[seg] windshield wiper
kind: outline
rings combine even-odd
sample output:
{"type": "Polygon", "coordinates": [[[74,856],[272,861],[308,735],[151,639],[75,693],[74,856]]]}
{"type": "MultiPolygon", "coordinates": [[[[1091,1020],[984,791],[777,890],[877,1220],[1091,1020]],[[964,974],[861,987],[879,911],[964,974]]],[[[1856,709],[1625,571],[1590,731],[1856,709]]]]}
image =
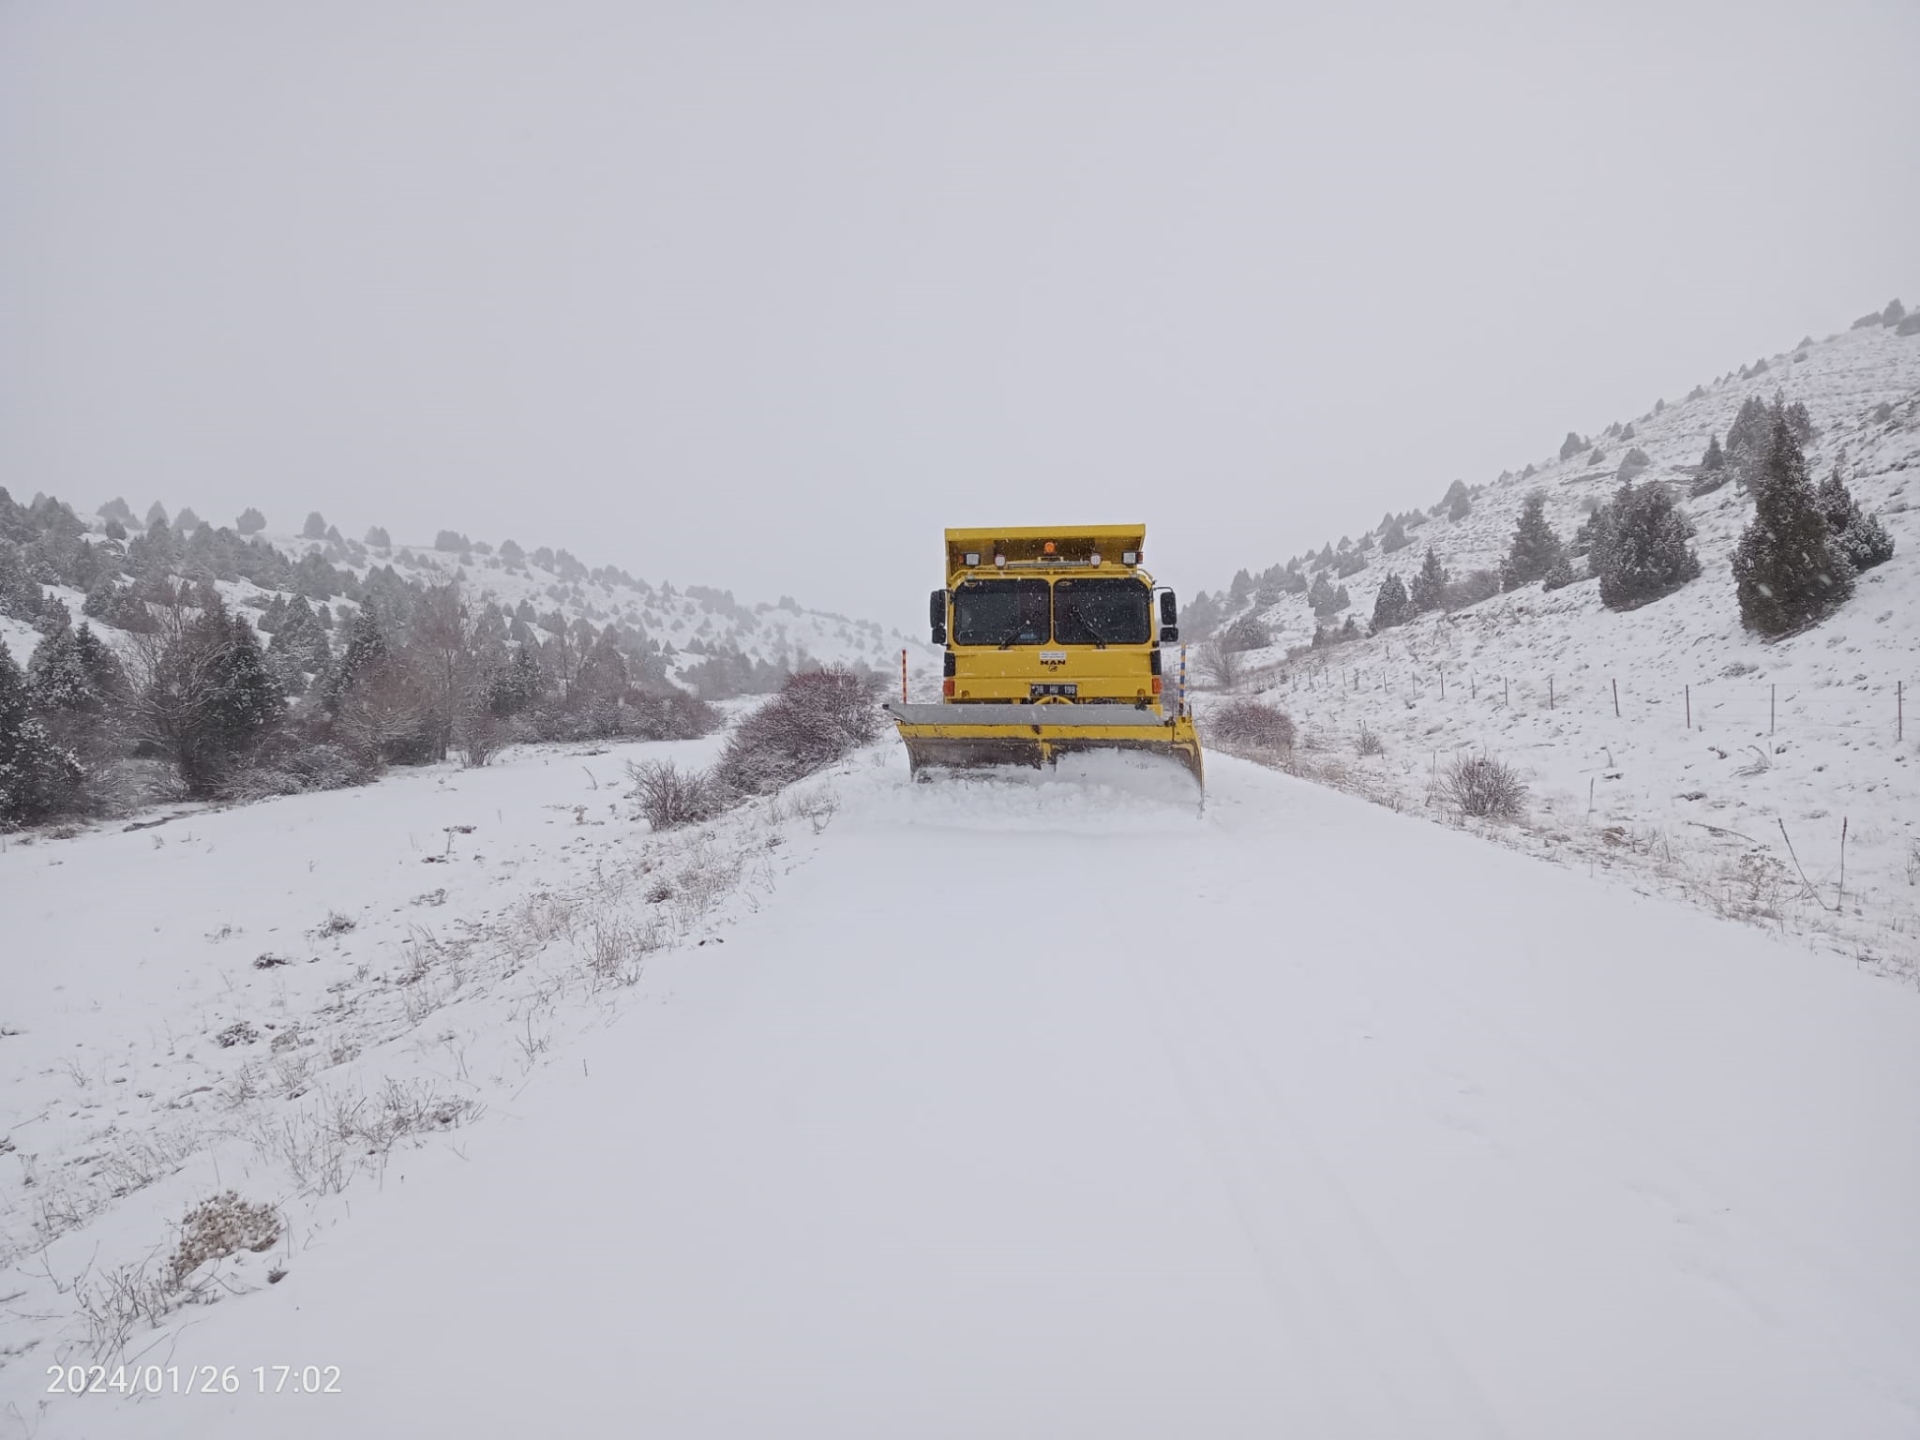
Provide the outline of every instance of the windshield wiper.
{"type": "Polygon", "coordinates": [[[1094,637],[1096,648],[1101,649],[1107,648],[1109,641],[1097,628],[1074,601],[1068,600],[1068,608],[1074,619],[1086,632],[1094,637]]]}
{"type": "Polygon", "coordinates": [[[1014,628],[998,646],[999,650],[1005,650],[1015,644],[1028,629],[1024,621],[1014,628]]]}

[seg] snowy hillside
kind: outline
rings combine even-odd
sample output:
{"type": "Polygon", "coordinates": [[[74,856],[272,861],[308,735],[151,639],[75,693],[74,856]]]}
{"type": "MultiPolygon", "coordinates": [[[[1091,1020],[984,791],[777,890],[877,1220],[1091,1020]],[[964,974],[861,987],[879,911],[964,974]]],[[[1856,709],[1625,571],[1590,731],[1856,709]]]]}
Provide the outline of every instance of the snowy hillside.
{"type": "MultiPolygon", "coordinates": [[[[897,674],[900,650],[909,648],[924,665],[925,643],[864,620],[807,609],[786,596],[775,602],[740,603],[730,591],[694,584],[678,588],[634,578],[613,565],[589,568],[564,550],[538,549],[514,563],[484,541],[460,551],[399,543],[372,547],[336,532],[337,539],[307,539],[290,532],[266,530],[259,537],[295,560],[312,553],[364,580],[371,570],[390,564],[401,578],[433,586],[459,577],[476,604],[491,601],[510,614],[523,605],[542,615],[558,609],[569,622],[583,619],[601,628],[611,623],[634,628],[661,648],[673,679],[698,692],[716,688],[699,668],[712,657],[741,657],[752,666],[787,672],[820,663],[865,666],[884,675],[897,674]]],[[[40,636],[28,625],[0,614],[0,633],[23,665],[40,636]]],[[[222,585],[223,594],[245,613],[255,613],[278,592],[251,584],[222,585]]],[[[77,618],[83,595],[53,587],[77,618]]],[[[757,688],[767,688],[772,680],[763,676],[757,688]]]]}
{"type": "Polygon", "coordinates": [[[1301,727],[1297,768],[1399,806],[1436,810],[1431,783],[1451,755],[1470,750],[1515,764],[1532,785],[1530,826],[1492,828],[1500,839],[1588,866],[1630,865],[1649,882],[1736,915],[1809,933],[1866,962],[1911,971],[1920,948],[1920,517],[1920,335],[1874,324],[1767,357],[1762,372],[1727,377],[1631,421],[1631,435],[1596,433],[1567,460],[1554,453],[1470,492],[1470,512],[1458,520],[1436,505],[1396,554],[1344,547],[1362,566],[1343,577],[1362,636],[1384,577],[1412,578],[1429,546],[1453,577],[1500,567],[1524,495],[1543,490],[1548,518],[1564,539],[1619,486],[1619,464],[1636,447],[1649,462],[1637,480],[1671,482],[1696,529],[1702,575],[1663,599],[1623,613],[1605,609],[1591,580],[1546,592],[1536,584],[1357,640],[1308,650],[1317,623],[1303,595],[1274,595],[1275,573],[1261,578],[1220,622],[1252,614],[1272,630],[1272,644],[1245,654],[1238,690],[1282,703],[1301,727]],[[1723,438],[1746,398],[1804,402],[1817,429],[1807,454],[1816,479],[1838,464],[1862,509],[1878,513],[1898,546],[1891,561],[1861,574],[1856,595],[1826,622],[1774,642],[1742,629],[1730,569],[1733,547],[1754,506],[1736,484],[1693,498],[1686,488],[1713,434],[1723,438]]]}
{"type": "Polygon", "coordinates": [[[1061,780],[914,785],[889,741],[788,797],[701,831],[651,837],[612,796],[622,754],[695,754],[703,742],[411,773],[383,784],[0,852],[12,937],[43,964],[14,991],[4,1069],[9,1303],[0,1319],[0,1433],[53,1440],[190,1435],[1251,1435],[1657,1437],[1911,1434],[1920,1406],[1919,1166],[1907,1100],[1920,1084],[1920,996],[1606,880],[1560,872],[1226,757],[1213,756],[1206,810],[1089,760],[1061,780]],[[1019,943],[957,948],[926,922],[953,909],[957,873],[1019,943]],[[1062,943],[1086,916],[1129,916],[1125,945],[1062,943]],[[1392,905],[1354,898],[1355,855],[1392,886],[1392,905]]]}

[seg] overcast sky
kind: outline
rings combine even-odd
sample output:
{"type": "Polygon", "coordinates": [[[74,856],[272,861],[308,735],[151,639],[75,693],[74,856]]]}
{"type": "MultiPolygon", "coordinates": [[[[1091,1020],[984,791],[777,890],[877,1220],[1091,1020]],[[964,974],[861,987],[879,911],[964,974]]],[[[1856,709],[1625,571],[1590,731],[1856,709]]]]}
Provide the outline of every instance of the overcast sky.
{"type": "Polygon", "coordinates": [[[799,4],[314,0],[0,0],[0,484],[93,507],[112,494],[226,521],[249,503],[288,525],[315,507],[354,536],[375,522],[414,542],[441,528],[571,548],[583,561],[918,625],[946,525],[1145,520],[1158,577],[1191,592],[1496,474],[1721,373],[1920,287],[1920,4],[1535,5],[799,4]]]}

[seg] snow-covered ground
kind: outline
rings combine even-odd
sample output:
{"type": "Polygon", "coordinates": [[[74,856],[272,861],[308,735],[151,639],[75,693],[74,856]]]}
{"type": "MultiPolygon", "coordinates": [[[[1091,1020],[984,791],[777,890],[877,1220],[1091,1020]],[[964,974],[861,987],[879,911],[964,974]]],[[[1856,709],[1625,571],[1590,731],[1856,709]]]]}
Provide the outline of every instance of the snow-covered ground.
{"type": "Polygon", "coordinates": [[[1610,457],[1603,466],[1551,457],[1479,490],[1465,519],[1429,518],[1394,556],[1372,551],[1367,568],[1343,581],[1363,621],[1387,572],[1409,579],[1430,544],[1453,575],[1500,564],[1524,494],[1543,489],[1555,529],[1569,538],[1589,505],[1616,489],[1615,467],[1632,445],[1652,461],[1640,479],[1680,483],[1750,394],[1805,402],[1819,430],[1808,459],[1817,480],[1837,461],[1862,508],[1880,514],[1898,547],[1892,561],[1862,575],[1854,598],[1818,628],[1772,643],[1741,629],[1730,568],[1733,546],[1753,507],[1735,485],[1682,503],[1695,522],[1703,575],[1674,594],[1630,613],[1604,610],[1592,581],[1545,594],[1537,585],[1288,663],[1285,651],[1312,638],[1313,618],[1298,595],[1253,608],[1274,630],[1274,646],[1245,656],[1251,674],[1240,690],[1284,704],[1299,722],[1313,772],[1337,755],[1348,780],[1391,803],[1425,808],[1431,775],[1460,750],[1493,755],[1519,767],[1531,784],[1534,834],[1506,836],[1546,852],[1577,850],[1580,864],[1621,862],[1717,909],[1799,929],[1873,966],[1920,973],[1920,491],[1920,338],[1877,327],[1851,331],[1771,357],[1766,373],[1724,381],[1635,420],[1632,440],[1594,437],[1610,457]],[[1382,741],[1384,755],[1358,755],[1362,725],[1382,741]]]}
{"type": "Polygon", "coordinates": [[[1141,792],[1102,768],[1078,782],[912,785],[890,744],[817,781],[838,809],[746,817],[652,854],[684,874],[697,850],[774,858],[673,931],[634,984],[596,983],[578,947],[591,922],[645,925],[648,841],[614,801],[619,756],[529,755],[496,772],[442,772],[0,853],[0,888],[30,898],[24,935],[59,967],[29,966],[6,1069],[9,1204],[30,1162],[38,1184],[186,1121],[379,1093],[388,1073],[487,1104],[453,1128],[353,1158],[343,1187],[293,1182],[282,1153],[237,1139],[107,1208],[7,1279],[12,1326],[0,1411],[36,1437],[407,1434],[856,1435],[1895,1436],[1920,1434],[1920,1148],[1909,1113],[1920,1088],[1920,995],[1606,878],[1570,873],[1227,757],[1211,756],[1209,802],[1141,792]],[[232,1367],[237,1393],[48,1397],[46,1367],[85,1350],[62,1285],[172,1244],[165,1222],[222,1187],[280,1206],[287,1236],[229,1271],[234,1293],[129,1336],[129,1352],[173,1378],[232,1367]],[[347,1074],[315,1064],[303,1098],[234,1099],[240,1058],[212,1038],[235,1020],[364,1037],[347,1074]],[[522,896],[596,891],[605,900],[516,973],[501,973],[522,896]],[[568,977],[536,1012],[526,970],[568,977]],[[472,926],[465,987],[444,950],[472,926]],[[316,938],[331,911],[357,925],[316,938]],[[297,963],[255,972],[267,950],[297,963]]]}

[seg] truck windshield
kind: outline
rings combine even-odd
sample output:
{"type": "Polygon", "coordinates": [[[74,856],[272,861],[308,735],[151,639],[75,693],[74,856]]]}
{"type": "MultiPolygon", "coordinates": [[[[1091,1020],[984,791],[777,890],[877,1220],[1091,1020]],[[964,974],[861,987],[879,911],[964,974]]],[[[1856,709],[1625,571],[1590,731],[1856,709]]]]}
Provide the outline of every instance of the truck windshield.
{"type": "Polygon", "coordinates": [[[953,639],[955,644],[1000,646],[1045,644],[1049,635],[1049,586],[1045,580],[995,580],[966,580],[953,591],[953,639]]]}
{"type": "Polygon", "coordinates": [[[1118,579],[1062,579],[1054,585],[1054,637],[1057,644],[1072,645],[1145,644],[1151,639],[1149,595],[1147,587],[1137,581],[1118,579]]]}

